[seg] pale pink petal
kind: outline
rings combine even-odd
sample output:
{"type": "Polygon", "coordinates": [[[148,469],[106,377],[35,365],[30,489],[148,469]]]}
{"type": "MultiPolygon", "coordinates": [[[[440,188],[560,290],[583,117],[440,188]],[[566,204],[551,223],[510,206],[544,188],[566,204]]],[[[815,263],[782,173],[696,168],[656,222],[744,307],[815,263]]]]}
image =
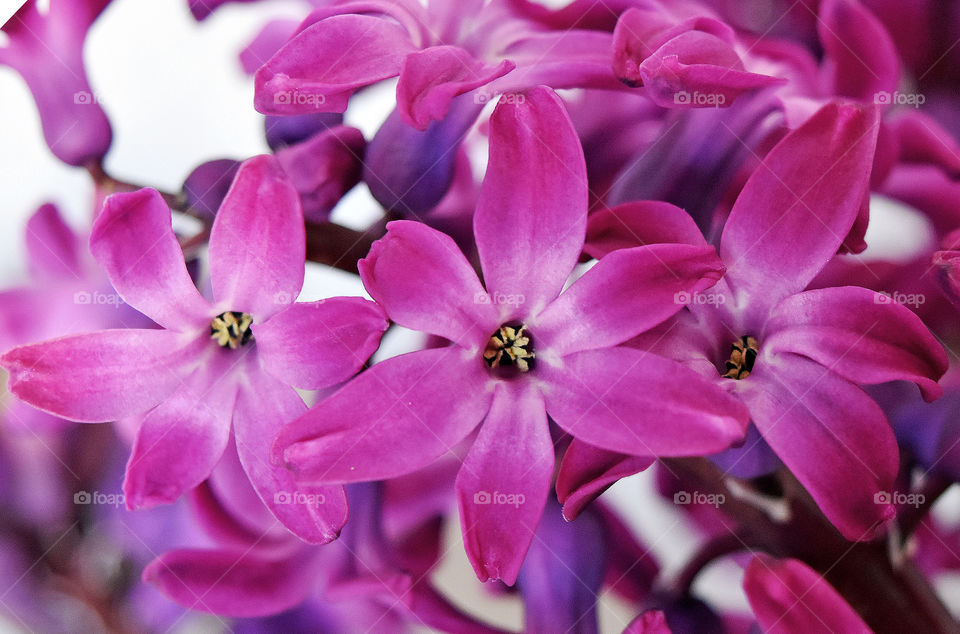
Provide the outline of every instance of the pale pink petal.
{"type": "Polygon", "coordinates": [[[514,584],[541,517],[550,487],[554,466],[554,450],[542,397],[535,385],[528,381],[503,381],[498,383],[490,410],[457,476],[456,486],[465,550],[480,581],[501,580],[508,585],[514,584]]]}
{"type": "Polygon", "coordinates": [[[31,273],[41,279],[53,280],[60,279],[72,280],[81,278],[81,273],[79,257],[81,247],[77,236],[65,222],[55,206],[49,203],[41,206],[28,220],[25,240],[31,273]]]}

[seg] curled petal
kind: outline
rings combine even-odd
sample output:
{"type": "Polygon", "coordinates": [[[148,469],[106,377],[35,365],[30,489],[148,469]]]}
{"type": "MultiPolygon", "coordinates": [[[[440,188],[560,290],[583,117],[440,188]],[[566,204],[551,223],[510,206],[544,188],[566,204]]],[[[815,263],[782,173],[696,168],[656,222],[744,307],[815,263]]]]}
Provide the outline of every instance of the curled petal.
{"type": "Polygon", "coordinates": [[[857,0],[824,0],[819,9],[817,29],[825,51],[824,71],[834,87],[832,93],[870,102],[885,103],[876,96],[886,93],[888,97],[898,86],[900,73],[897,48],[881,21],[857,0]]]}
{"type": "Polygon", "coordinates": [[[558,499],[563,505],[563,516],[570,521],[575,520],[587,505],[596,499],[608,488],[622,478],[644,471],[656,460],[652,456],[631,456],[598,448],[574,438],[565,452],[557,474],[556,490],[558,499]]]}
{"type": "Polygon", "coordinates": [[[669,203],[658,201],[635,201],[600,210],[591,214],[588,220],[586,243],[583,250],[593,257],[600,258],[614,250],[659,243],[669,243],[699,245],[706,245],[707,243],[692,217],[682,209],[669,203]]]}

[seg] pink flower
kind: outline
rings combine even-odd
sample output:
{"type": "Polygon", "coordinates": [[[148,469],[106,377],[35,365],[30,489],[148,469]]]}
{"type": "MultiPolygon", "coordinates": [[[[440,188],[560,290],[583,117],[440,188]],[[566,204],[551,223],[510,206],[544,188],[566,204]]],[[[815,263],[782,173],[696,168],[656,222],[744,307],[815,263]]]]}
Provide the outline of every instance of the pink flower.
{"type": "Polygon", "coordinates": [[[220,459],[233,431],[241,461],[261,499],[290,530],[310,542],[333,540],[346,517],[346,505],[341,488],[322,489],[331,502],[315,513],[312,508],[274,503],[276,495],[296,489],[288,471],[270,466],[269,445],[282,424],[307,410],[293,386],[310,390],[333,385],[356,373],[375,349],[387,324],[379,307],[360,298],[338,298],[310,303],[292,303],[303,283],[305,239],[299,196],[273,157],[259,156],[243,164],[215,220],[210,239],[210,269],[214,302],[203,299],[187,272],[171,223],[171,213],[156,190],[147,189],[111,196],[94,224],[90,248],[124,301],[154,320],[162,329],[122,329],[67,336],[42,343],[18,347],[0,357],[0,362],[10,373],[9,388],[15,395],[39,409],[76,421],[99,422],[132,417],[139,428],[123,486],[130,509],[172,502],[205,479],[220,459]]]}
{"type": "Polygon", "coordinates": [[[555,455],[548,415],[567,433],[600,447],[650,455],[695,455],[717,452],[742,438],[747,415],[740,403],[675,361],[617,345],[660,323],[682,308],[675,296],[708,288],[723,272],[712,246],[654,245],[625,250],[603,260],[560,294],[580,255],[586,228],[587,190],[583,151],[561,102],[551,90],[539,86],[519,100],[502,100],[492,116],[490,160],[473,223],[485,287],[451,238],[417,222],[395,221],[359,267],[366,289],[397,324],[448,339],[453,345],[400,355],[373,366],[285,429],[276,445],[302,479],[339,483],[391,478],[423,467],[442,455],[481,425],[456,482],[467,554],[481,580],[498,579],[513,584],[551,489],[555,455]]]}

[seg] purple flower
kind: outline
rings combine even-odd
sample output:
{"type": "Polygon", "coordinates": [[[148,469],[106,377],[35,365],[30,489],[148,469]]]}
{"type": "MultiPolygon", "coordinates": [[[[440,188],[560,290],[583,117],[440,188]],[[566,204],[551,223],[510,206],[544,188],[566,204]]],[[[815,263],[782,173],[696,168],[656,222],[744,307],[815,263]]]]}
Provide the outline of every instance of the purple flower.
{"type": "Polygon", "coordinates": [[[560,295],[579,257],[585,236],[587,193],[582,149],[558,96],[542,86],[527,93],[523,101],[502,100],[492,116],[490,160],[473,222],[486,289],[451,238],[417,222],[395,221],[359,267],[366,288],[396,324],[449,339],[452,345],[398,356],[373,366],[284,430],[276,445],[302,478],[324,482],[350,482],[389,478],[416,470],[439,458],[483,422],[456,479],[466,550],[480,579],[514,582],[541,515],[553,478],[554,450],[547,414],[566,432],[596,446],[652,455],[693,455],[720,451],[742,437],[746,415],[741,405],[695,373],[663,357],[617,346],[680,310],[674,296],[712,286],[722,272],[711,246],[655,245],[626,250],[604,259],[560,295]]]}
{"type": "MultiPolygon", "coordinates": [[[[640,337],[634,344],[683,361],[736,395],[749,407],[752,421],[763,438],[728,453],[721,462],[730,469],[760,463],[751,453],[771,448],[804,485],[837,528],[851,540],[868,539],[895,510],[889,505],[873,503],[875,493],[888,490],[897,472],[898,451],[891,429],[879,406],[856,385],[899,380],[915,381],[929,401],[942,392],[936,381],[948,367],[945,352],[916,315],[879,293],[852,286],[804,290],[838,249],[857,216],[868,184],[878,126],[877,109],[829,103],[769,152],[747,182],[733,206],[720,239],[719,252],[728,270],[723,280],[707,294],[690,296],[690,305],[676,320],[640,337]]],[[[596,255],[621,245],[653,240],[703,244],[703,238],[687,214],[669,204],[644,202],[627,204],[592,217],[591,222],[610,229],[612,216],[630,231],[603,233],[592,249],[596,255]]]]}
{"type": "Polygon", "coordinates": [[[282,424],[307,410],[293,386],[312,390],[338,383],[355,373],[375,349],[387,324],[378,306],[360,298],[338,298],[310,303],[292,303],[303,283],[305,236],[298,195],[275,160],[263,155],[243,163],[212,227],[209,260],[214,302],[203,299],[188,274],[172,227],[170,211],[156,191],[148,189],[111,196],[92,229],[91,250],[122,298],[163,328],[110,330],[65,337],[9,350],[0,361],[10,373],[10,391],[35,407],[69,419],[88,422],[132,419],[139,428],[123,486],[130,508],[140,508],[171,502],[206,478],[222,456],[233,429],[242,465],[263,501],[289,529],[308,541],[321,542],[334,538],[347,513],[342,491],[332,487],[322,491],[332,501],[316,514],[307,507],[274,503],[276,494],[296,490],[289,473],[269,464],[269,445],[282,424]]]}
{"type": "Polygon", "coordinates": [[[82,50],[88,28],[108,4],[110,0],[52,0],[47,13],[41,13],[35,0],[30,0],[2,27],[9,40],[7,46],[0,48],[0,64],[11,66],[19,72],[33,94],[39,111],[45,140],[52,153],[67,164],[78,166],[99,161],[108,151],[111,141],[110,125],[89,84],[82,60],[82,50]]]}

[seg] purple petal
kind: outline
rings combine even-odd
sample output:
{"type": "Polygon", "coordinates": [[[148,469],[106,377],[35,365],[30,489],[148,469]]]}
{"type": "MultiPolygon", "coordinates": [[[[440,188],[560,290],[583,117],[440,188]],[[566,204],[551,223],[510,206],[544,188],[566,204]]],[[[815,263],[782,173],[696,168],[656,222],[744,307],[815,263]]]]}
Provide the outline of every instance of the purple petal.
{"type": "Polygon", "coordinates": [[[833,86],[832,94],[849,97],[864,101],[882,103],[877,98],[878,93],[892,93],[897,89],[899,82],[899,66],[897,50],[889,34],[880,21],[857,0],[824,0],[820,6],[817,27],[818,33],[825,52],[824,71],[833,86]]]}
{"type": "Polygon", "coordinates": [[[173,231],[171,212],[158,192],[152,189],[142,189],[138,191],[114,194],[107,199],[101,212],[94,223],[90,240],[90,248],[93,255],[106,272],[112,284],[125,302],[166,328],[174,330],[187,330],[208,322],[215,313],[196,288],[186,268],[181,248],[173,231]]]}
{"type": "Polygon", "coordinates": [[[280,559],[269,558],[256,550],[175,550],[164,554],[152,561],[143,571],[143,580],[158,587],[165,595],[187,608],[232,617],[253,617],[279,613],[301,603],[315,587],[317,580],[316,558],[308,556],[292,556],[280,559]]]}
{"type": "Polygon", "coordinates": [[[872,631],[836,590],[819,575],[805,564],[795,559],[777,559],[761,553],[756,555],[746,568],[743,584],[750,605],[762,630],[771,634],[791,634],[797,632],[841,632],[853,634],[868,634],[872,631]]]}
{"type": "Polygon", "coordinates": [[[766,328],[768,335],[764,343],[773,352],[791,352],[805,356],[826,366],[833,372],[855,383],[872,384],[896,380],[912,381],[918,385],[927,401],[937,399],[943,391],[937,382],[947,370],[948,360],[943,348],[915,313],[886,295],[858,287],[842,287],[807,291],[787,298],[774,309],[766,328]]]}
{"type": "Polygon", "coordinates": [[[892,431],[880,407],[859,388],[815,362],[789,353],[782,353],[772,356],[763,349],[750,376],[739,382],[738,391],[748,406],[753,420],[764,439],[814,498],[823,512],[848,540],[856,541],[872,539],[881,527],[881,523],[893,517],[894,507],[875,495],[891,491],[898,468],[898,448],[892,431]]]}
{"type": "MultiPolygon", "coordinates": [[[[535,314],[557,296],[579,257],[584,241],[587,210],[587,180],[582,147],[561,100],[548,88],[536,87],[517,100],[501,99],[491,117],[489,161],[474,219],[476,240],[487,289],[491,292],[525,297],[524,312],[535,314]]],[[[520,313],[519,306],[512,313],[520,313]]]]}
{"type": "Polygon", "coordinates": [[[80,251],[80,243],[77,236],[65,222],[55,206],[49,203],[41,206],[28,220],[25,240],[31,274],[42,280],[76,279],[82,276],[79,257],[80,251]]]}
{"type": "Polygon", "coordinates": [[[618,480],[645,470],[655,461],[656,457],[644,456],[631,456],[598,448],[576,439],[570,443],[564,454],[557,474],[556,489],[558,499],[563,505],[563,516],[570,521],[575,520],[586,507],[618,480]]]}
{"type": "Polygon", "coordinates": [[[612,208],[606,208],[591,214],[588,220],[586,243],[583,250],[593,257],[600,258],[614,250],[659,243],[703,245],[707,243],[692,217],[683,210],[669,203],[657,201],[636,201],[622,204],[612,208]]]}
{"type": "Polygon", "coordinates": [[[713,247],[678,244],[659,244],[616,251],[604,257],[546,308],[530,326],[540,345],[548,346],[553,353],[563,355],[588,349],[603,348],[621,343],[657,325],[682,309],[689,300],[689,296],[712,286],[721,278],[724,268],[713,247]]]}
{"type": "Polygon", "coordinates": [[[544,394],[548,413],[557,424],[576,438],[600,448],[639,456],[675,456],[708,454],[723,450],[743,437],[749,416],[743,405],[712,382],[675,362],[653,354],[627,348],[608,348],[579,352],[564,357],[559,368],[544,362],[537,366],[536,372],[546,385],[544,394]]]}
{"type": "Polygon", "coordinates": [[[250,377],[252,389],[239,391],[234,418],[234,427],[238,454],[244,469],[262,501],[283,525],[302,540],[315,544],[323,544],[336,539],[347,519],[347,500],[342,486],[321,486],[299,485],[294,480],[293,473],[283,466],[270,463],[272,442],[284,425],[306,412],[307,408],[295,390],[263,373],[250,377]]]}
{"type": "Polygon", "coordinates": [[[638,616],[624,629],[623,634],[671,634],[672,630],[668,626],[665,614],[661,611],[657,610],[648,610],[638,616]]]}
{"type": "Polygon", "coordinates": [[[728,269],[725,278],[743,305],[749,297],[752,312],[759,315],[785,297],[802,290],[837,251],[853,224],[868,186],[878,127],[878,109],[831,103],[823,107],[805,123],[782,139],[766,156],[748,180],[732,209],[723,232],[719,252],[728,269]]]}
{"type": "Polygon", "coordinates": [[[415,352],[389,359],[367,370],[284,429],[276,440],[275,449],[284,453],[285,460],[300,473],[301,479],[331,483],[345,483],[391,478],[417,470],[442,456],[467,435],[486,416],[493,393],[487,386],[491,378],[480,358],[463,359],[463,351],[456,346],[415,352]]]}
{"type": "Polygon", "coordinates": [[[343,115],[339,113],[307,113],[309,114],[277,116],[267,114],[264,119],[264,131],[267,142],[271,149],[275,151],[304,141],[320,132],[343,124],[343,115]]]}
{"type": "Polygon", "coordinates": [[[300,293],[304,278],[305,232],[299,196],[276,159],[265,154],[245,161],[241,166],[215,220],[211,233],[209,250],[210,274],[215,299],[229,310],[251,313],[257,319],[263,320],[281,309],[300,293]]]}
{"type": "Polygon", "coordinates": [[[255,77],[256,90],[254,104],[257,110],[265,114],[300,114],[310,112],[344,112],[349,98],[358,88],[398,75],[404,56],[416,50],[406,29],[385,19],[363,15],[338,15],[319,21],[299,33],[258,70],[255,77]]]}
{"type": "Polygon", "coordinates": [[[65,337],[41,343],[14,348],[0,357],[0,364],[9,372],[8,389],[19,398],[39,409],[68,419],[85,422],[105,422],[148,411],[180,386],[188,369],[199,352],[198,344],[207,345],[207,340],[186,339],[182,334],[169,331],[129,329],[125,330],[111,330],[65,337]]]}
{"type": "MultiPolygon", "coordinates": [[[[123,487],[129,509],[142,509],[172,502],[207,478],[222,456],[227,445],[238,384],[232,378],[222,376],[210,368],[202,367],[184,381],[177,391],[144,416],[141,422],[127,468],[123,487]]],[[[214,364],[218,370],[225,362],[214,364]]]]}
{"type": "Polygon", "coordinates": [[[501,580],[508,585],[514,584],[541,517],[550,488],[554,465],[554,451],[542,397],[534,383],[527,381],[498,381],[489,412],[457,476],[456,487],[466,552],[480,581],[501,580]]]}
{"type": "Polygon", "coordinates": [[[387,236],[375,243],[367,257],[360,261],[358,266],[365,288],[393,321],[403,326],[447,338],[466,348],[477,349],[482,347],[499,325],[497,312],[462,252],[450,237],[420,223],[409,221],[396,221],[388,224],[387,236]]]}
{"type": "Polygon", "coordinates": [[[210,221],[214,218],[233,181],[241,162],[231,159],[217,159],[200,164],[192,171],[183,184],[183,192],[188,206],[206,216],[210,221]]]}
{"type": "Polygon", "coordinates": [[[359,371],[377,348],[388,323],[378,305],[362,298],[339,297],[314,302],[293,304],[254,329],[257,347],[264,369],[287,384],[304,389],[319,389],[340,383],[359,371]]]}
{"type": "Polygon", "coordinates": [[[239,54],[240,64],[246,74],[252,75],[282,48],[282,46],[298,31],[299,21],[287,19],[275,19],[265,23],[256,36],[239,54]]]}
{"type": "Polygon", "coordinates": [[[474,58],[469,51],[455,46],[441,45],[414,52],[406,56],[401,67],[397,91],[398,110],[405,123],[423,131],[431,121],[441,120],[446,116],[453,98],[474,89],[502,76],[516,67],[511,61],[503,60],[496,66],[485,64],[482,60],[474,58]]]}

